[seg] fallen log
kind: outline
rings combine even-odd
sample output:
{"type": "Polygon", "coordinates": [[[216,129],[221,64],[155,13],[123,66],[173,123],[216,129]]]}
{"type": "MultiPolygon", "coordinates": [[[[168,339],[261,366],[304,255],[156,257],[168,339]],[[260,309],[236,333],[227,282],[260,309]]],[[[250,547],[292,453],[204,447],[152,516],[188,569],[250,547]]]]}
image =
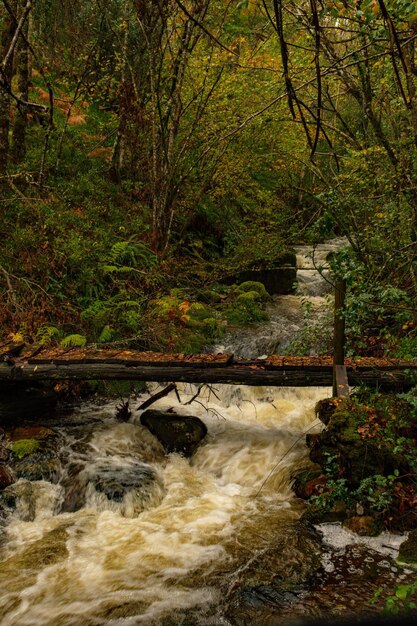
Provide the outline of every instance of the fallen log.
{"type": "MultiPolygon", "coordinates": [[[[62,380],[66,379],[87,380],[127,380],[165,382],[220,383],[238,384],[256,386],[287,386],[302,387],[317,386],[332,387],[332,369],[327,367],[319,368],[315,366],[310,369],[307,365],[302,369],[294,368],[267,370],[261,366],[246,366],[232,365],[224,367],[198,367],[194,365],[172,366],[132,366],[114,363],[68,364],[62,362],[58,363],[33,364],[27,363],[12,365],[4,363],[0,365],[0,381],[62,380]]],[[[368,370],[364,369],[348,369],[348,382],[351,387],[363,383],[386,389],[402,389],[412,386],[405,370],[384,370],[373,368],[368,370]]]]}

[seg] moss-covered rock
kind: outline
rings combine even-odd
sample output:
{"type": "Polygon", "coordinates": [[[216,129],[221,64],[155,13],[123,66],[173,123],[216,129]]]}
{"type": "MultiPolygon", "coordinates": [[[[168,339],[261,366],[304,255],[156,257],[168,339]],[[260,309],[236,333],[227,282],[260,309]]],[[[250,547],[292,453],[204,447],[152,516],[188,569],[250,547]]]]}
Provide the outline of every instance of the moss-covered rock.
{"type": "Polygon", "coordinates": [[[62,436],[55,430],[35,424],[28,424],[17,428],[7,434],[6,442],[8,447],[12,452],[11,467],[16,478],[22,478],[31,481],[45,480],[54,483],[58,482],[61,472],[61,465],[59,457],[59,451],[63,443],[62,436]]]}
{"type": "Polygon", "coordinates": [[[220,303],[223,299],[222,295],[214,290],[207,289],[205,290],[201,290],[199,293],[199,297],[204,303],[209,304],[216,304],[220,303]]]}
{"type": "Polygon", "coordinates": [[[344,400],[334,408],[328,405],[325,412],[325,420],[329,419],[327,427],[314,442],[310,454],[311,460],[325,467],[330,457],[339,467],[339,472],[348,482],[350,486],[357,487],[363,478],[374,475],[383,475],[387,476],[397,469],[401,472],[409,472],[410,468],[405,459],[395,451],[395,444],[381,434],[385,418],[378,420],[378,415],[372,407],[358,404],[352,400],[344,400]]]}
{"type": "Polygon", "coordinates": [[[213,317],[213,310],[205,304],[198,302],[193,302],[189,307],[186,312],[187,315],[196,320],[202,321],[202,320],[213,317]]]}
{"type": "Polygon", "coordinates": [[[398,561],[402,563],[406,563],[417,567],[417,530],[412,530],[409,534],[407,539],[400,545],[398,557],[398,561]]]}
{"type": "Polygon", "coordinates": [[[261,282],[255,281],[246,281],[237,286],[237,291],[245,293],[256,292],[259,298],[265,300],[269,299],[269,295],[265,287],[261,282]]]}
{"type": "Polygon", "coordinates": [[[334,398],[332,397],[323,399],[318,402],[315,407],[315,412],[318,419],[326,426],[329,424],[330,420],[333,415],[335,411],[340,405],[342,401],[340,398],[334,398]]]}
{"type": "Polygon", "coordinates": [[[35,439],[21,439],[11,443],[11,449],[14,455],[19,459],[23,459],[23,458],[36,452],[40,447],[40,442],[35,439]]]}
{"type": "Polygon", "coordinates": [[[236,299],[237,302],[247,303],[249,304],[254,303],[261,300],[262,298],[260,294],[256,291],[247,291],[249,292],[244,292],[239,294],[236,299]]]}

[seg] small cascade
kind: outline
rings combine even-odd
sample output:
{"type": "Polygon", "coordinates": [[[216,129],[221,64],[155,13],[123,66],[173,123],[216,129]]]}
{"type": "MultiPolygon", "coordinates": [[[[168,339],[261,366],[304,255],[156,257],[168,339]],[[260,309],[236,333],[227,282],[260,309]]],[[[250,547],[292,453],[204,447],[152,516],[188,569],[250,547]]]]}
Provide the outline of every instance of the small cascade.
{"type": "Polygon", "coordinates": [[[231,352],[244,358],[260,357],[271,354],[285,354],[291,344],[307,326],[317,325],[323,321],[333,296],[333,289],[328,262],[329,256],[348,243],[345,239],[340,238],[318,245],[314,248],[310,246],[295,246],[297,262],[297,289],[294,295],[275,295],[266,308],[269,318],[269,322],[245,327],[241,327],[228,331],[220,344],[215,347],[216,352],[231,352]]]}

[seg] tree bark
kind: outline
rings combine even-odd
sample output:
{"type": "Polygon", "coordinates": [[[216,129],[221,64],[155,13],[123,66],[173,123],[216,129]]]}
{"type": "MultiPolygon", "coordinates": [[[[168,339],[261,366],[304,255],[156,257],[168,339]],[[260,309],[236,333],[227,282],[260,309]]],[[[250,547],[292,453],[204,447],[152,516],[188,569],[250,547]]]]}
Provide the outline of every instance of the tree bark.
{"type": "MultiPolygon", "coordinates": [[[[1,81],[10,85],[13,73],[13,55],[11,55],[4,69],[4,73],[1,77],[0,87],[0,176],[4,176],[7,172],[7,168],[9,156],[10,102],[10,97],[5,87],[1,85],[1,81]]],[[[5,7],[0,8],[3,24],[3,28],[1,34],[1,60],[5,59],[10,47],[13,38],[14,30],[14,24],[5,7]]],[[[16,0],[10,3],[14,12],[16,12],[16,0]]]]}
{"type": "MultiPolygon", "coordinates": [[[[19,38],[16,51],[16,73],[17,93],[18,97],[25,101],[28,101],[29,91],[29,54],[27,42],[29,35],[29,15],[22,28],[23,37],[19,38]]],[[[12,135],[12,147],[11,156],[15,162],[20,162],[25,158],[26,152],[26,141],[27,111],[25,107],[18,107],[14,119],[12,135]]],[[[25,0],[20,0],[19,13],[22,13],[26,5],[25,0]]]]}

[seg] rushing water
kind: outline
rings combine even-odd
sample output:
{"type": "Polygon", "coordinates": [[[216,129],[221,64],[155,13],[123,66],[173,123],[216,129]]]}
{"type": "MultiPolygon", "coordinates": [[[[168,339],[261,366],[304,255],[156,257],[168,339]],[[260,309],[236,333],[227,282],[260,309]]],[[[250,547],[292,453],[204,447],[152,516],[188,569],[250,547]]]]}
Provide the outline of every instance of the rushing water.
{"type": "Polygon", "coordinates": [[[383,537],[376,546],[360,543],[349,533],[331,525],[323,528],[322,535],[298,521],[305,505],[292,494],[291,481],[294,472],[308,463],[304,434],[319,428],[314,412],[315,402],[329,394],[329,389],[256,388],[222,385],[203,390],[191,404],[186,404],[195,394],[196,386],[183,385],[179,387],[181,405],[175,396],[162,398],[155,407],[201,417],[209,428],[207,438],[190,461],[176,454],[166,456],[156,439],[140,423],[140,413],[134,408],[158,388],[129,400],[133,415],[128,424],[116,421],[116,402],[86,403],[55,421],[62,435],[60,480],[56,483],[19,481],[15,486],[17,505],[6,520],[0,545],[0,613],[2,626],[129,626],[133,625],[160,626],[242,626],[287,624],[292,618],[327,614],[343,614],[352,610],[371,610],[368,601],[375,590],[407,575],[400,572],[391,559],[399,542],[396,537],[383,537]]]}
{"type": "Polygon", "coordinates": [[[230,330],[216,350],[230,352],[246,358],[264,355],[285,353],[296,338],[308,327],[315,326],[320,329],[323,338],[331,333],[326,314],[329,310],[328,304],[332,297],[333,286],[328,265],[329,256],[335,252],[347,242],[343,239],[334,239],[313,249],[307,246],[296,246],[297,270],[297,287],[295,295],[278,295],[273,297],[267,308],[270,322],[230,330]]]}

